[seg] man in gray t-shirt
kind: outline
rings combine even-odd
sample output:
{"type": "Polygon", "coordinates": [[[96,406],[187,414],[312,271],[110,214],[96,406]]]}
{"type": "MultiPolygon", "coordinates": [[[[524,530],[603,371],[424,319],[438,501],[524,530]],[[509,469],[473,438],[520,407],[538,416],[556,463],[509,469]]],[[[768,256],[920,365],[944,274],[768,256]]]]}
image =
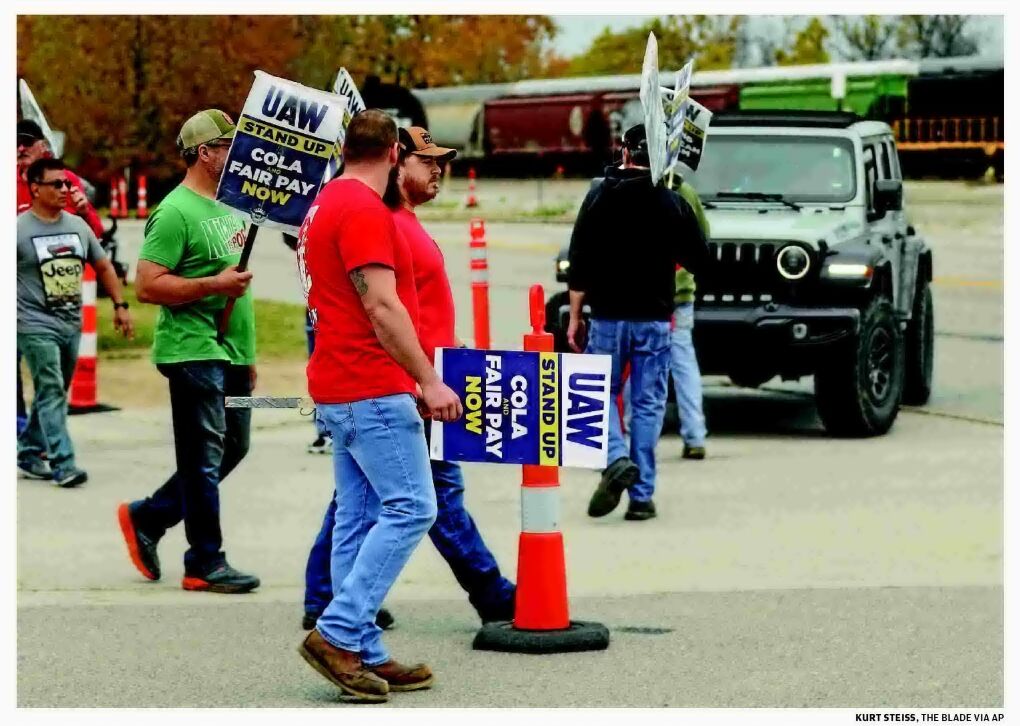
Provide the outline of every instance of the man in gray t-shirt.
{"type": "Polygon", "coordinates": [[[33,380],[34,396],[28,424],[18,439],[18,467],[28,478],[51,479],[61,487],[77,486],[87,480],[87,474],[75,466],[73,447],[66,426],[67,394],[77,359],[80,335],[84,267],[89,262],[114,302],[116,328],[127,337],[133,337],[133,326],[116,272],[93,232],[83,220],[64,211],[71,183],[66,176],[62,162],[48,157],[32,163],[26,175],[32,197],[32,207],[17,217],[17,344],[28,365],[33,380]],[[41,458],[45,452],[50,466],[41,458]]]}

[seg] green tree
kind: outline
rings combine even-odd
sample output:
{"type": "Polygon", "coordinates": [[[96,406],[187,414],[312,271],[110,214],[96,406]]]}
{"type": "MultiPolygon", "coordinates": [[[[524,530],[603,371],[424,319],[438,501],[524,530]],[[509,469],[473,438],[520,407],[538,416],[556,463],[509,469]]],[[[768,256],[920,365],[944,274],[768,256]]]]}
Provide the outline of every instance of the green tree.
{"type": "Polygon", "coordinates": [[[791,65],[818,64],[828,63],[830,58],[825,46],[830,33],[828,29],[819,17],[812,17],[804,27],[797,32],[789,48],[780,48],[775,50],[775,60],[778,65],[787,66],[791,65]]]}
{"type": "Polygon", "coordinates": [[[695,69],[707,70],[731,67],[737,50],[738,39],[745,19],[740,16],[727,17],[723,16],[689,15],[652,19],[637,27],[614,33],[607,27],[597,36],[588,50],[573,59],[569,67],[569,75],[591,75],[640,73],[649,31],[654,33],[658,44],[660,69],[680,69],[690,58],[695,58],[695,69]]]}

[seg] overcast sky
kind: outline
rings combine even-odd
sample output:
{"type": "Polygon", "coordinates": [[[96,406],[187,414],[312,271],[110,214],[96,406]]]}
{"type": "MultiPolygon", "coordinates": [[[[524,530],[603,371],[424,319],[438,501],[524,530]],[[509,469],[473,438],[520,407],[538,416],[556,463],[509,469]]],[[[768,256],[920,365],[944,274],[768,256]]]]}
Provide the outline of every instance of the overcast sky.
{"type": "MultiPolygon", "coordinates": [[[[566,56],[575,55],[587,49],[595,37],[607,26],[616,31],[640,25],[651,16],[632,15],[622,16],[600,15],[552,15],[560,30],[553,44],[557,52],[566,56]]],[[[1003,34],[1001,17],[995,16],[976,17],[973,24],[983,37],[982,54],[1001,58],[1003,54],[1003,34]]],[[[770,24],[770,16],[752,18],[751,22],[759,24],[763,23],[770,24]]]]}

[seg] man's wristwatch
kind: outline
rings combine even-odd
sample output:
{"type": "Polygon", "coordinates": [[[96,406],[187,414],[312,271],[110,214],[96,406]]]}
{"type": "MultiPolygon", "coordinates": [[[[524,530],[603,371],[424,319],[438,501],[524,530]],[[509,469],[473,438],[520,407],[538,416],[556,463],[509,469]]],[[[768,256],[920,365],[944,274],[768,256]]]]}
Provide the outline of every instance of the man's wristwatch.
{"type": "Polygon", "coordinates": [[[121,302],[114,302],[113,304],[114,310],[123,309],[127,310],[129,308],[129,304],[126,300],[121,302]]]}

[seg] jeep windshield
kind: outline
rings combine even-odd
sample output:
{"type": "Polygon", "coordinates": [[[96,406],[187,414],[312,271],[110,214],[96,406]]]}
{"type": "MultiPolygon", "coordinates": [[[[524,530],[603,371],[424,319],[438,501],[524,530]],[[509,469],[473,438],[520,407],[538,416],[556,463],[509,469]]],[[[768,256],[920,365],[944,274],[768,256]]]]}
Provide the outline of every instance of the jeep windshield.
{"type": "Polygon", "coordinates": [[[785,201],[815,203],[847,203],[856,195],[856,183],[853,146],[851,139],[835,137],[794,137],[774,135],[736,136],[710,134],[699,169],[688,179],[704,201],[744,201],[760,203],[770,198],[778,203],[785,201]]]}

